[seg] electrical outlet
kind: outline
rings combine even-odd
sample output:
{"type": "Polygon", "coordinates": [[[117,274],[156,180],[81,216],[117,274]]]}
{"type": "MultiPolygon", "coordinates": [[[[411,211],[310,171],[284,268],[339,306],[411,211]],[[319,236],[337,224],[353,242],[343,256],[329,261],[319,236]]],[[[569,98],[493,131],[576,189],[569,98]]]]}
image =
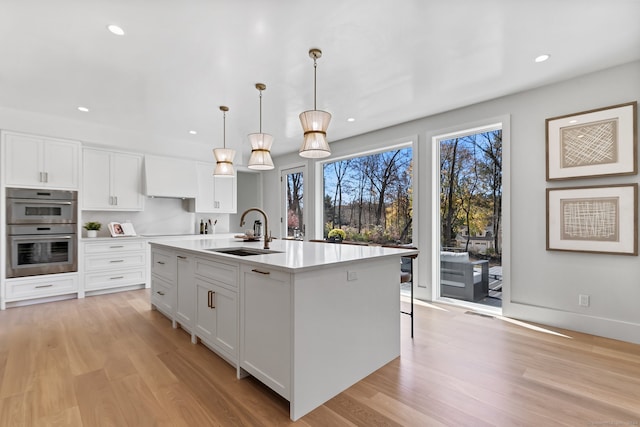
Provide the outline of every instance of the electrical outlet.
{"type": "Polygon", "coordinates": [[[354,281],[358,279],[356,271],[348,271],[347,278],[348,281],[354,281]]]}
{"type": "Polygon", "coordinates": [[[585,307],[589,307],[590,303],[590,295],[580,294],[578,304],[579,302],[579,306],[585,307]]]}

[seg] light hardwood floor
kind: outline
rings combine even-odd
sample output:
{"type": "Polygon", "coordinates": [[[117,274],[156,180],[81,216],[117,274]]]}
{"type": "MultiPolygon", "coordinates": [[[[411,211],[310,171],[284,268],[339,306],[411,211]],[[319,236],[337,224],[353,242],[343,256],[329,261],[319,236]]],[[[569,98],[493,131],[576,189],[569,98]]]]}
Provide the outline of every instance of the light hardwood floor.
{"type": "Polygon", "coordinates": [[[409,339],[409,317],[402,316],[402,356],[294,423],[289,420],[288,403],[252,378],[236,380],[234,369],[203,346],[190,344],[189,334],[172,328],[168,319],[150,309],[148,289],[11,309],[0,312],[0,427],[9,426],[173,426],[265,426],[294,424],[304,426],[557,426],[629,426],[640,425],[640,346],[559,329],[555,335],[495,318],[476,315],[448,306],[416,306],[415,339],[409,339]]]}

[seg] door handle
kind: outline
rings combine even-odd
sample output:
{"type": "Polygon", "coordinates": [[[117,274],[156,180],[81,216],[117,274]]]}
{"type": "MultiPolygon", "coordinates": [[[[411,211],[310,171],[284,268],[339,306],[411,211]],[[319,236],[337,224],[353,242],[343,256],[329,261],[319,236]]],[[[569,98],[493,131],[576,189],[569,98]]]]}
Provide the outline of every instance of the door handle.
{"type": "Polygon", "coordinates": [[[269,275],[271,273],[268,271],[264,271],[256,269],[252,269],[251,271],[257,273],[265,275],[269,275]]]}

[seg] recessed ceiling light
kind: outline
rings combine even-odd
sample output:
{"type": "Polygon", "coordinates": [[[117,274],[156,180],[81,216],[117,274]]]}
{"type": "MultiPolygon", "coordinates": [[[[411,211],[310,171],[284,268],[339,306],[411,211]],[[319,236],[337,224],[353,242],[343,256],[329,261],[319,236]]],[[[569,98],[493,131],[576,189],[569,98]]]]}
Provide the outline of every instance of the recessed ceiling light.
{"type": "Polygon", "coordinates": [[[347,122],[354,122],[355,120],[355,118],[351,117],[347,119],[347,122]]]}
{"type": "Polygon", "coordinates": [[[573,119],[568,122],[571,124],[577,123],[577,120],[573,119]]]}
{"type": "Polygon", "coordinates": [[[194,135],[198,134],[196,133],[198,132],[194,130],[190,130],[189,133],[189,134],[194,135]]]}
{"type": "Polygon", "coordinates": [[[125,34],[123,29],[117,25],[111,24],[112,25],[108,25],[107,28],[113,34],[121,36],[125,34]]]}
{"type": "Polygon", "coordinates": [[[542,54],[535,58],[535,62],[538,63],[543,62],[549,59],[550,57],[550,55],[546,54],[542,54]]]}
{"type": "Polygon", "coordinates": [[[82,106],[77,107],[78,110],[82,112],[87,112],[91,111],[86,107],[82,106]]]}

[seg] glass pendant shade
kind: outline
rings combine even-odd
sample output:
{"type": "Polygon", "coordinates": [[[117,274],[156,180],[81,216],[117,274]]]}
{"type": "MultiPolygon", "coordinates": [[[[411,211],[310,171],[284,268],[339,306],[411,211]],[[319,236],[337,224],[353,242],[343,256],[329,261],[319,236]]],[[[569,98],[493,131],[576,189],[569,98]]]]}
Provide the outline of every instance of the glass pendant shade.
{"type": "Polygon", "coordinates": [[[270,154],[270,150],[273,142],[273,135],[262,133],[254,133],[248,135],[252,150],[250,158],[247,167],[254,170],[269,170],[275,168],[270,154]]]}
{"type": "Polygon", "coordinates": [[[214,155],[216,159],[216,167],[214,171],[214,175],[219,176],[234,176],[233,160],[235,156],[235,150],[223,148],[221,149],[218,148],[213,150],[214,155]]]}
{"type": "Polygon", "coordinates": [[[301,113],[299,117],[304,133],[304,139],[301,147],[299,151],[299,156],[307,158],[322,158],[330,156],[331,152],[326,137],[326,131],[329,125],[331,118],[331,114],[327,112],[319,110],[311,110],[301,113]]]}

